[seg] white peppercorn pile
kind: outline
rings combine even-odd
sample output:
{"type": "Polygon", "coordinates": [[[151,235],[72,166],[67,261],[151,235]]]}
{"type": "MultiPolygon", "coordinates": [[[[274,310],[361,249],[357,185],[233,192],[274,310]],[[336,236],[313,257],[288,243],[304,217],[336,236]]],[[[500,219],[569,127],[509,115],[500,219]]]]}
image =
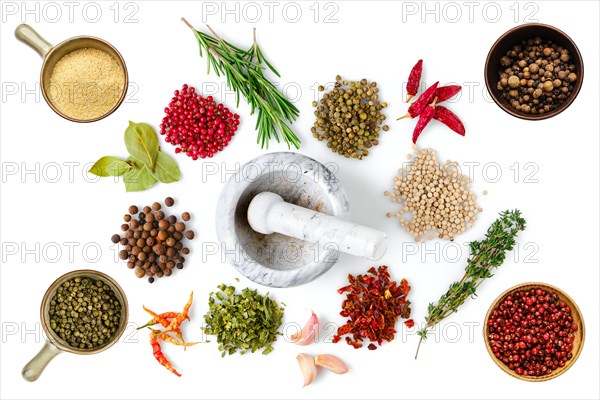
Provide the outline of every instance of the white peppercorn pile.
{"type": "Polygon", "coordinates": [[[456,235],[462,233],[472,226],[481,210],[475,203],[476,196],[470,189],[472,184],[469,177],[460,173],[458,163],[447,161],[441,165],[434,149],[425,149],[419,150],[415,148],[415,157],[404,168],[400,169],[392,191],[383,193],[390,197],[392,202],[399,203],[404,207],[398,212],[386,214],[388,218],[395,217],[399,219],[400,225],[410,233],[416,241],[430,240],[436,237],[452,241],[456,235]]]}

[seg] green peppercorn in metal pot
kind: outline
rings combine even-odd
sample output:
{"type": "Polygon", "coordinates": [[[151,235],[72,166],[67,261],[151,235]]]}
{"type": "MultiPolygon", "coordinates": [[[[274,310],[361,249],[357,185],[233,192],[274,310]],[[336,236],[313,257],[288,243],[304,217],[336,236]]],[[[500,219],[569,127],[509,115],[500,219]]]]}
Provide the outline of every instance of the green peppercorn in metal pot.
{"type": "Polygon", "coordinates": [[[98,271],[90,270],[76,270],[68,273],[58,278],[47,290],[42,300],[40,314],[42,326],[46,335],[46,342],[40,352],[22,369],[22,377],[29,382],[37,380],[47,365],[54,357],[62,352],[86,355],[93,354],[106,350],[117,342],[125,330],[128,318],[128,304],[124,292],[117,282],[107,275],[98,271]]]}

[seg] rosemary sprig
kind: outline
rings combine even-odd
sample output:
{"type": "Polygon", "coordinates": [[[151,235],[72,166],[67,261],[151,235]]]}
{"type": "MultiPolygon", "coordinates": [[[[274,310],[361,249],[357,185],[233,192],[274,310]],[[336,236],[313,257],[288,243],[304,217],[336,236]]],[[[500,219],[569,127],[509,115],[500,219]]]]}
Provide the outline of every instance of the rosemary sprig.
{"type": "Polygon", "coordinates": [[[425,326],[417,332],[420,338],[415,358],[417,358],[421,343],[426,339],[428,330],[455,312],[470,297],[476,297],[476,290],[484,280],[493,276],[492,270],[502,265],[506,257],[506,253],[514,248],[516,237],[519,231],[524,231],[527,222],[522,218],[519,210],[508,210],[500,213],[499,218],[495,220],[488,230],[483,241],[474,241],[469,244],[470,253],[464,275],[460,281],[452,283],[447,292],[441,296],[437,303],[430,303],[428,307],[428,313],[425,326]]]}
{"type": "Polygon", "coordinates": [[[224,40],[208,24],[207,27],[211,34],[197,30],[182,17],[182,20],[194,33],[198,42],[200,57],[206,56],[208,74],[212,69],[217,76],[225,76],[228,87],[236,92],[236,102],[239,106],[240,96],[244,97],[251,108],[251,115],[258,111],[256,126],[258,132],[257,143],[260,143],[262,148],[268,148],[269,141],[273,138],[280,143],[280,135],[289,148],[292,144],[297,150],[300,146],[300,140],[289,126],[299,117],[299,111],[294,104],[282,94],[272,82],[265,77],[264,72],[267,68],[280,78],[279,73],[265,57],[256,40],[256,34],[255,29],[253,43],[249,50],[244,50],[224,40]]]}

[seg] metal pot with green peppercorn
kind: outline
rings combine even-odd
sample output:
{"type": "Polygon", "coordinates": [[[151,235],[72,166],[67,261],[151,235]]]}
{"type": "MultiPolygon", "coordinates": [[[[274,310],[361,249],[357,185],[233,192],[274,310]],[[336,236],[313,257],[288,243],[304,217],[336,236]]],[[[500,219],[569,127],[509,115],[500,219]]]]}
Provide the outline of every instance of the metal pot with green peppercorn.
{"type": "Polygon", "coordinates": [[[122,289],[117,282],[107,275],[98,271],[90,270],[78,270],[67,273],[55,280],[46,292],[42,300],[40,312],[41,323],[46,335],[46,342],[40,352],[22,369],[22,375],[24,379],[31,382],[37,380],[49,362],[57,355],[62,352],[67,352],[84,355],[96,354],[109,348],[117,342],[125,330],[128,318],[128,305],[126,297],[122,289]]]}

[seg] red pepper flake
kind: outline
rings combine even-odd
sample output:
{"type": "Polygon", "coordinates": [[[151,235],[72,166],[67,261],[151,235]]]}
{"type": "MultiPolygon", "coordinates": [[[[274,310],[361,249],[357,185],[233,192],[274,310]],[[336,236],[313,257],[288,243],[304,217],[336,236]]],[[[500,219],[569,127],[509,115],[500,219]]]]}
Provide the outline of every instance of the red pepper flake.
{"type": "Polygon", "coordinates": [[[415,323],[413,319],[410,319],[404,322],[404,324],[409,328],[410,328],[414,327],[415,323]]]}
{"type": "Polygon", "coordinates": [[[387,266],[381,266],[377,268],[373,267],[368,270],[367,274],[358,276],[348,275],[349,285],[339,289],[338,293],[342,294],[346,293],[346,298],[343,302],[340,315],[350,318],[346,323],[338,328],[337,333],[333,338],[334,343],[341,341],[342,336],[349,335],[345,337],[346,343],[356,348],[361,348],[363,340],[367,339],[371,342],[368,346],[369,351],[377,349],[377,344],[382,345],[383,341],[391,342],[396,332],[395,327],[398,317],[405,319],[410,317],[410,302],[407,298],[410,288],[406,279],[402,279],[399,285],[396,281],[391,281],[387,266]]]}
{"type": "Polygon", "coordinates": [[[343,287],[337,290],[339,291],[336,291],[340,294],[343,294],[345,292],[350,291],[352,286],[350,285],[343,287]]]}

